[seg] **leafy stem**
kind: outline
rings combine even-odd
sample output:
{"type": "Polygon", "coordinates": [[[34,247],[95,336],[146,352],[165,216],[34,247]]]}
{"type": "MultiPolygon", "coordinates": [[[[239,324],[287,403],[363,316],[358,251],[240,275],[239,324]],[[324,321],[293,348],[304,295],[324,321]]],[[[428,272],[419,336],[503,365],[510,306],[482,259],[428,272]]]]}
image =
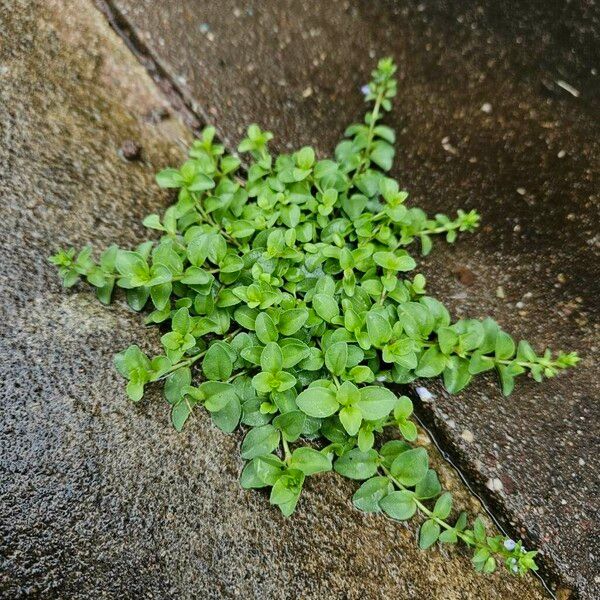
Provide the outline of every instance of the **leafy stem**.
{"type": "Polygon", "coordinates": [[[381,87],[380,91],[377,94],[373,108],[370,114],[369,125],[365,147],[362,156],[361,164],[360,164],[355,173],[354,178],[358,177],[362,171],[368,168],[370,164],[370,159],[374,136],[374,132],[376,124],[379,119],[379,114],[382,100],[383,100],[385,92],[385,88],[381,87]]]}
{"type": "Polygon", "coordinates": [[[172,373],[182,368],[189,367],[199,360],[205,356],[207,351],[205,350],[193,356],[182,361],[178,362],[170,367],[165,371],[161,375],[156,381],[160,381],[165,379],[172,373]]]}
{"type": "Polygon", "coordinates": [[[284,459],[287,465],[288,463],[289,465],[292,456],[290,451],[288,442],[284,435],[281,439],[282,440],[282,444],[284,452],[284,459]]]}
{"type": "Polygon", "coordinates": [[[389,469],[382,465],[381,464],[381,469],[388,479],[399,489],[409,493],[420,512],[437,522],[440,526],[449,531],[452,531],[469,546],[473,546],[474,542],[472,538],[437,516],[424,504],[419,500],[415,492],[405,486],[392,475],[389,469]]]}

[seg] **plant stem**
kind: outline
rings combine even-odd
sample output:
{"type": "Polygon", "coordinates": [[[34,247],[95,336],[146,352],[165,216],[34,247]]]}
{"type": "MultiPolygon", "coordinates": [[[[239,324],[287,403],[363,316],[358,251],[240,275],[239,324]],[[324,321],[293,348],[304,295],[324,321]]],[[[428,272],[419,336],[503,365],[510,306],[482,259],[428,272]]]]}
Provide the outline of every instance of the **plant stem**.
{"type": "Polygon", "coordinates": [[[291,454],[288,443],[283,434],[281,436],[285,459],[286,464],[290,464],[289,463],[291,459],[291,454]]]}
{"type": "Polygon", "coordinates": [[[385,87],[382,87],[381,91],[377,95],[371,115],[366,145],[363,152],[363,159],[354,173],[353,180],[355,180],[362,171],[363,167],[367,169],[370,164],[370,158],[371,148],[374,136],[374,130],[379,117],[379,111],[385,92],[385,87]]]}
{"type": "MultiPolygon", "coordinates": [[[[207,353],[208,349],[207,349],[197,354],[184,360],[173,365],[155,381],[160,381],[164,379],[167,375],[176,370],[180,368],[191,366],[201,358],[207,353]]],[[[223,341],[228,341],[234,337],[240,332],[240,330],[236,330],[223,338],[223,341]]],[[[243,373],[241,371],[238,375],[243,373]]]]}
{"type": "Polygon", "coordinates": [[[381,468],[387,477],[400,489],[404,491],[407,491],[412,494],[413,500],[417,506],[420,512],[436,522],[444,529],[454,531],[457,536],[464,541],[467,545],[471,546],[475,545],[472,539],[456,529],[456,528],[445,521],[439,518],[419,500],[414,492],[406,487],[392,475],[390,470],[383,466],[381,468]]]}
{"type": "Polygon", "coordinates": [[[233,381],[238,377],[246,374],[248,372],[245,370],[243,370],[233,374],[231,377],[226,380],[226,383],[229,383],[233,381]]]}
{"type": "Polygon", "coordinates": [[[232,244],[238,248],[242,248],[241,247],[240,243],[221,227],[197,202],[196,207],[198,211],[204,220],[209,224],[218,229],[221,234],[232,244]]]}
{"type": "Polygon", "coordinates": [[[207,350],[204,350],[198,354],[183,361],[179,362],[172,366],[166,371],[155,381],[159,381],[163,380],[166,376],[175,371],[181,368],[187,367],[192,365],[206,354],[207,350]]]}

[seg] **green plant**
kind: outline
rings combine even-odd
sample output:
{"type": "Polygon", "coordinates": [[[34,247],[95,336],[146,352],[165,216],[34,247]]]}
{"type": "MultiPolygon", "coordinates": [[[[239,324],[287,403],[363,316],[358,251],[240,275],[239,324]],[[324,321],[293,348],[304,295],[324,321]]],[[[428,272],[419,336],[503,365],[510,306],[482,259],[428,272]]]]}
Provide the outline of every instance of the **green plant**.
{"type": "Polygon", "coordinates": [[[241,424],[246,430],[240,452],[246,463],[240,478],[243,488],[271,488],[270,499],[287,516],[295,510],[306,477],[332,470],[363,483],[353,497],[356,508],[404,520],[421,513],[419,546],[462,541],[473,549],[476,569],[491,573],[499,556],[513,573],[536,569],[533,553],[501,536],[488,537],[480,517],[469,529],[465,512],[451,522],[452,497],[442,489],[424,448],[413,445],[417,437],[411,399],[391,392],[383,383],[407,384],[417,378],[442,377],[449,392],[460,392],[477,373],[497,369],[505,395],[512,391],[515,377],[527,371],[538,381],[578,362],[576,354],[536,354],[526,341],[518,344],[491,319],[453,321],[443,304],[426,294],[423,274],[410,274],[417,264],[405,248],[417,240],[426,255],[436,234],[453,243],[459,233],[477,228],[478,213],[459,211],[455,220],[440,214],[431,219],[419,208],[406,206],[407,193],[386,172],[392,168],[394,131],[380,122],[397,91],[392,60],[381,60],[364,92],[372,107],[362,123],[349,126],[332,159],[318,160],[310,146],[274,159],[267,149],[271,134],[252,124],[238,150],[252,156],[245,180],[236,175],[241,163],[214,140],[215,130],[208,126],[193,144],[181,169],[165,169],[156,176],[160,187],[178,189],[177,202],[163,214],[146,217],[144,225],[161,233],[160,239],[145,242],[132,251],[109,247],[95,263],[90,249],[61,251],[51,258],[68,288],[82,278],[95,287],[99,300],[109,303],[115,286],[125,290],[129,305],[137,311],[152,303],[146,323],[162,324],[164,353],[151,359],[134,345],[116,356],[116,367],[127,380],[127,393],[134,402],[141,400],[146,384],[162,381],[174,428],[180,431],[196,406],[205,407],[218,428],[231,433],[241,424]],[[376,436],[387,427],[397,427],[403,439],[386,442],[376,449],[376,436]]]}

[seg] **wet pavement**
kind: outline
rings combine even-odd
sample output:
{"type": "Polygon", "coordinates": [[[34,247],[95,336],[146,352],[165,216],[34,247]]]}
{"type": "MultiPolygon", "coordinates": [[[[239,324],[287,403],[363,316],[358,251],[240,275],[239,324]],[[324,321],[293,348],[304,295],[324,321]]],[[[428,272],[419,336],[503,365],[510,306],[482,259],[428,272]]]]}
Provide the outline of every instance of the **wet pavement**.
{"type": "MultiPolygon", "coordinates": [[[[516,579],[502,573],[484,577],[473,572],[467,555],[455,548],[419,552],[413,528],[354,511],[349,501],[355,485],[333,474],[312,481],[294,519],[285,520],[264,495],[239,489],[239,436],[222,435],[202,413],[181,435],[169,426],[168,409],[155,393],[141,405],[131,405],[111,364],[114,352],[136,341],[148,352],[158,351],[158,331],[142,327],[142,319],[119,299],[109,308],[101,306],[87,289],[63,291],[46,257],[63,244],[132,245],[144,239],[141,218],[164,207],[170,199],[152,183],[156,169],[177,162],[190,135],[145,72],[91,3],[83,0],[0,0],[0,200],[3,210],[0,226],[0,407],[0,598],[215,598],[349,599],[360,598],[544,598],[544,590],[535,578],[516,579]]],[[[454,491],[459,506],[477,511],[479,502],[466,491],[455,472],[433,452],[444,484],[454,491]]]]}
{"type": "Polygon", "coordinates": [[[111,0],[137,41],[162,67],[198,114],[216,125],[225,143],[234,148],[247,124],[254,121],[274,131],[278,150],[314,144],[322,155],[331,151],[345,126],[362,115],[363,105],[359,90],[378,56],[392,55],[399,65],[399,96],[390,121],[398,130],[399,146],[394,171],[415,202],[433,213],[475,207],[483,216],[483,228],[449,248],[441,243],[423,264],[430,291],[448,303],[455,316],[494,316],[510,333],[529,339],[538,350],[547,346],[578,351],[584,359],[574,372],[540,385],[524,380],[508,400],[500,396],[493,377],[484,377],[464,393],[451,398],[435,387],[436,400],[419,409],[424,419],[510,527],[543,551],[545,569],[589,599],[600,595],[597,501],[599,490],[600,388],[594,357],[598,350],[598,299],[600,291],[599,183],[600,11],[593,1],[564,3],[482,2],[467,8],[460,2],[249,2],[226,0],[222,2],[111,0]]]}

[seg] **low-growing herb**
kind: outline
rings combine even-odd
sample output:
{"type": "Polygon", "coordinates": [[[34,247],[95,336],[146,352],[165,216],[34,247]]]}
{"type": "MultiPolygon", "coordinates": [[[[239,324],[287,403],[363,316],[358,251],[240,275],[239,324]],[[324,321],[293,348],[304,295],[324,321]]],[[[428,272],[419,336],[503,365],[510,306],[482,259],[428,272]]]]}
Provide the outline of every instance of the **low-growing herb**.
{"type": "Polygon", "coordinates": [[[270,488],[270,500],[286,516],[294,512],[306,478],[329,470],[362,482],[352,501],[359,510],[383,513],[400,522],[420,514],[419,547],[463,542],[474,550],[473,562],[478,571],[493,572],[500,559],[514,574],[536,569],[533,552],[501,536],[488,537],[481,517],[469,526],[466,513],[454,514],[451,494],[443,491],[425,449],[417,445],[412,401],[389,390],[384,383],[406,384],[414,380],[441,376],[448,392],[458,393],[479,373],[496,369],[504,395],[512,392],[516,377],[528,372],[537,382],[577,363],[576,353],[536,353],[525,340],[517,343],[491,319],[452,319],[443,303],[426,294],[424,275],[414,272],[416,262],[407,249],[416,242],[426,256],[436,235],[454,243],[458,234],[476,229],[480,215],[460,210],[454,218],[439,214],[433,218],[406,202],[408,195],[390,175],[394,153],[395,131],[380,122],[397,92],[392,60],[383,59],[362,91],[371,107],[363,122],[348,127],[332,158],[319,159],[311,147],[273,157],[267,147],[273,135],[252,124],[237,150],[251,156],[245,178],[239,176],[240,158],[227,154],[209,126],[190,147],[188,160],[178,169],[165,169],[156,176],[160,187],[177,189],[177,201],[161,216],[152,214],[143,223],[161,234],[130,251],[111,246],[95,261],[89,248],[64,250],[51,257],[67,288],[83,279],[95,288],[100,302],[109,303],[115,287],[124,289],[129,305],[137,311],[153,306],[145,322],[161,325],[163,353],[150,359],[135,345],[115,356],[116,367],[127,381],[127,394],[135,403],[141,399],[147,384],[162,381],[174,428],[181,430],[197,405],[205,408],[223,432],[243,428],[241,485],[245,488],[270,488]],[[397,429],[402,439],[377,445],[377,435],[389,426],[397,429]]]}

